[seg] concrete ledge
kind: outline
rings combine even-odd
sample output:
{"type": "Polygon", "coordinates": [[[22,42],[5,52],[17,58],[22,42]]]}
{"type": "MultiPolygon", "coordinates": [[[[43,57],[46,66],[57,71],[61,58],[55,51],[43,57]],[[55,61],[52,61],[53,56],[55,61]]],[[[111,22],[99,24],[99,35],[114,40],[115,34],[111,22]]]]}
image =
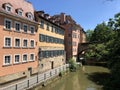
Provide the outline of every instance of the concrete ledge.
{"type": "Polygon", "coordinates": [[[1,76],[0,79],[0,85],[14,81],[19,79],[27,77],[27,76],[26,72],[20,72],[18,73],[12,74],[5,76],[1,76]]]}

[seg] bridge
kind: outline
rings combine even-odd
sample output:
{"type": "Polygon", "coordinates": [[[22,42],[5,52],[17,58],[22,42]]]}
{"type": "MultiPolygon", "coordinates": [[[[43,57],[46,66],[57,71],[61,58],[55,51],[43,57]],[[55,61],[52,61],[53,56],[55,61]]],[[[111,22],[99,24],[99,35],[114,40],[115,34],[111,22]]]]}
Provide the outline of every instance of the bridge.
{"type": "Polygon", "coordinates": [[[77,46],[79,46],[78,49],[78,61],[79,59],[79,58],[84,56],[85,52],[86,51],[92,49],[94,50],[94,48],[90,48],[89,45],[95,44],[99,44],[103,42],[87,42],[85,43],[81,43],[77,46]]]}

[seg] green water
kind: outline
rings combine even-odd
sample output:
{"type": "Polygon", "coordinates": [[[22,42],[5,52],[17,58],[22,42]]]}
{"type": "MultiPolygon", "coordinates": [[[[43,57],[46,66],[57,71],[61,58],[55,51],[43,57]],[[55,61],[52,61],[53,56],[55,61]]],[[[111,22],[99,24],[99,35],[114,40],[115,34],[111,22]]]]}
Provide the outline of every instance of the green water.
{"type": "Polygon", "coordinates": [[[78,72],[72,72],[58,80],[53,82],[53,83],[48,85],[45,87],[41,88],[37,87],[34,89],[32,90],[103,90],[101,89],[102,85],[103,81],[104,83],[104,79],[107,77],[103,77],[110,72],[109,71],[107,68],[95,66],[85,66],[83,67],[85,68],[81,67],[76,71],[78,72]]]}

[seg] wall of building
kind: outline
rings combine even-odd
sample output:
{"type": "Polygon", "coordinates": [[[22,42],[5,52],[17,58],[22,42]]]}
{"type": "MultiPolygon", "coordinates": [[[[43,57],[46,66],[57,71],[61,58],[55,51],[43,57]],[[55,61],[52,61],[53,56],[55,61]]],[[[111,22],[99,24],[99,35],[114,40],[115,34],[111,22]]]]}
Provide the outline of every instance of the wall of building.
{"type": "Polygon", "coordinates": [[[0,0],[0,34],[1,32],[0,39],[0,73],[0,83],[3,83],[8,82],[12,80],[18,79],[24,77],[29,77],[31,72],[31,74],[33,74],[37,73],[38,59],[38,49],[37,44],[38,38],[37,30],[37,23],[35,23],[34,18],[34,16],[31,20],[27,19],[26,14],[27,12],[31,12],[34,15],[34,10],[31,4],[23,0],[0,0]],[[12,5],[12,10],[11,12],[7,12],[4,10],[2,5],[5,3],[8,3],[12,5]],[[11,20],[12,24],[12,28],[9,30],[5,28],[5,20],[7,19],[11,20]],[[11,47],[5,47],[5,37],[10,37],[11,39],[11,47]],[[22,8],[23,10],[23,16],[18,16],[15,10],[19,8],[22,8]],[[5,64],[5,57],[6,55],[10,55],[11,57],[11,62],[9,64],[5,64]],[[15,23],[18,22],[20,23],[20,32],[15,31],[15,23]],[[21,39],[20,40],[20,47],[15,47],[15,38],[21,39]],[[28,47],[24,48],[23,45],[23,40],[26,39],[28,40],[28,47]],[[28,28],[28,32],[26,33],[24,33],[23,26],[25,24],[27,24],[28,28]],[[20,55],[20,58],[19,62],[15,63],[15,55],[20,55]],[[23,54],[27,54],[27,62],[23,62],[23,54]],[[34,34],[31,34],[30,31],[30,27],[33,26],[35,30],[34,34]],[[31,48],[30,45],[30,41],[33,40],[34,40],[34,47],[31,48]],[[30,61],[30,54],[34,54],[34,60],[32,61],[30,61]],[[32,71],[32,72],[29,70],[30,68],[32,71]]]}
{"type": "MultiPolygon", "coordinates": [[[[60,50],[64,51],[65,49],[64,44],[64,33],[63,35],[56,33],[54,32],[56,31],[52,31],[52,26],[58,28],[59,28],[59,29],[64,31],[64,29],[59,26],[56,25],[47,20],[40,18],[39,18],[38,22],[42,21],[40,20],[44,21],[44,28],[41,28],[39,24],[38,29],[38,34],[41,35],[39,34],[45,35],[56,38],[61,39],[63,40],[63,43],[55,43],[47,42],[43,42],[39,40],[38,45],[38,46],[40,49],[40,53],[46,51],[53,51],[60,50]],[[47,28],[47,23],[49,23],[49,31],[47,28]]],[[[44,57],[39,60],[39,72],[43,72],[47,70],[52,69],[61,65],[65,64],[65,56],[63,55],[57,55],[59,56],[44,57]],[[52,64],[53,62],[53,66],[52,64]]],[[[39,38],[40,40],[40,35],[39,38]]]]}

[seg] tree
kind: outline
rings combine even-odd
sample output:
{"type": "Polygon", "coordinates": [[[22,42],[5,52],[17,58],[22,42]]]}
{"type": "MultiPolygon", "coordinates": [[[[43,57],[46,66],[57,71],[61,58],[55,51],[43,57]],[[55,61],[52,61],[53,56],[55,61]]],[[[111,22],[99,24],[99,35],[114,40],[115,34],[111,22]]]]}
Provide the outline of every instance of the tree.
{"type": "Polygon", "coordinates": [[[89,43],[91,37],[93,33],[93,30],[87,30],[86,33],[86,39],[89,43]]]}

